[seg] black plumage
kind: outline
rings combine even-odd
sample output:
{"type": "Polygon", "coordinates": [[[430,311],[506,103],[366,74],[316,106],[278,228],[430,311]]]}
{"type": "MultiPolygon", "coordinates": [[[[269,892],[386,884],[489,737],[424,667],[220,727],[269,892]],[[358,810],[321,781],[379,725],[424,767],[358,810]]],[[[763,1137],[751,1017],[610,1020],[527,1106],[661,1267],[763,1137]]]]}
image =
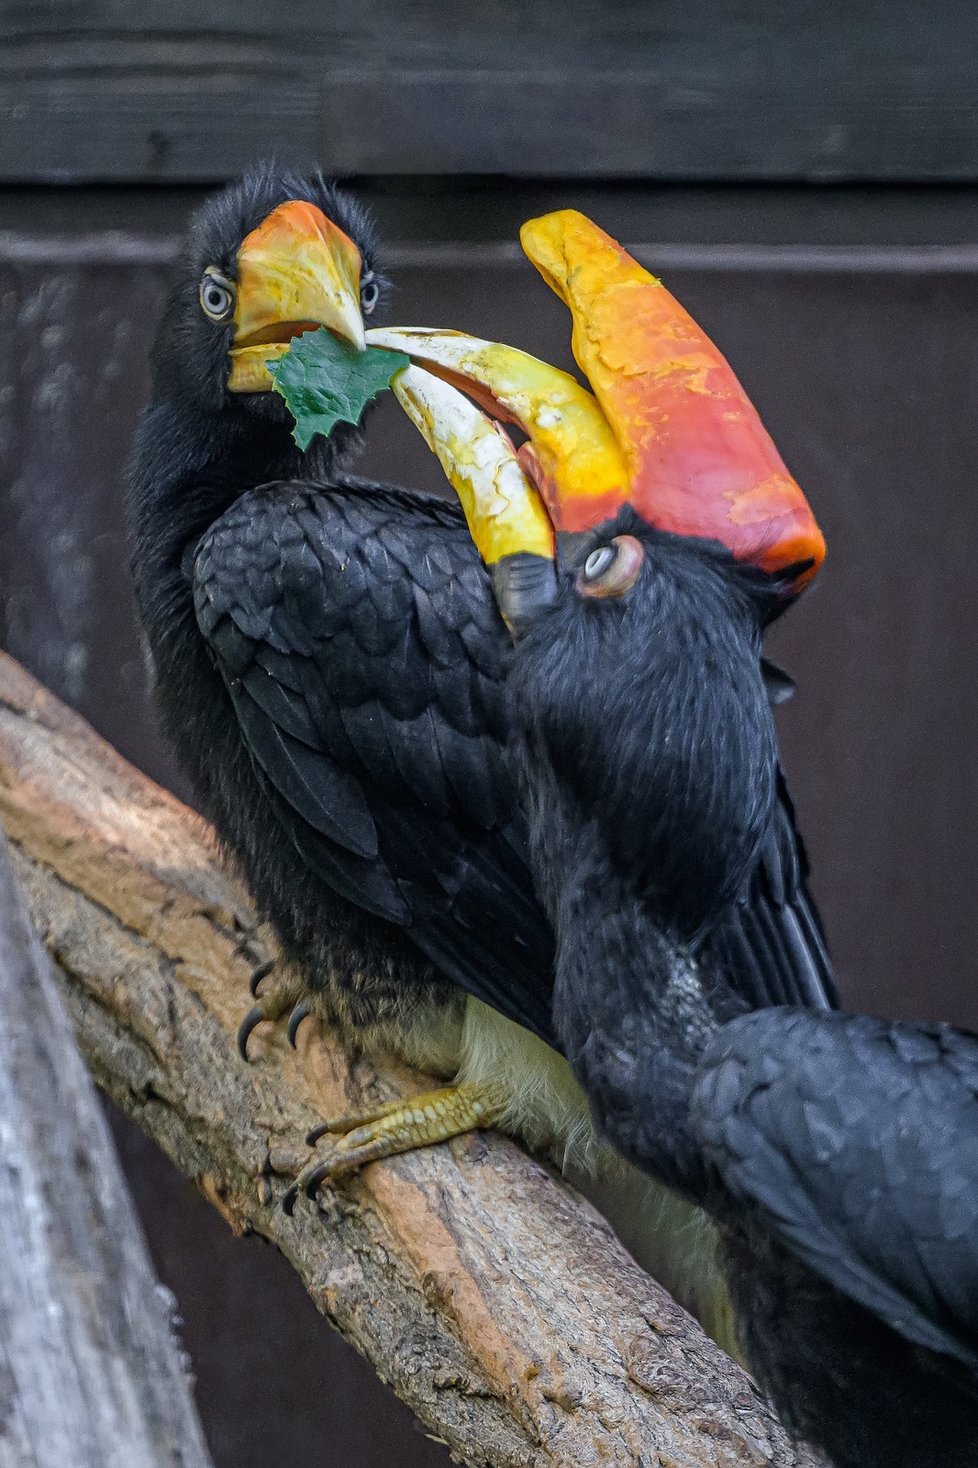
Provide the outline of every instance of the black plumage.
{"type": "Polygon", "coordinates": [[[962,1468],[976,1461],[978,1426],[978,1037],[950,1030],[779,1006],[747,1013],[717,957],[726,906],[778,822],[776,751],[770,713],[756,671],[772,587],[717,546],[654,533],[627,513],[595,542],[624,531],[642,541],[646,558],[637,583],[619,600],[586,600],[572,567],[563,572],[554,606],[540,613],[518,647],[512,674],[515,746],[530,812],[533,858],[557,937],[556,1024],[567,1054],[603,1128],[625,1155],[710,1213],[718,1224],[742,1349],[788,1426],[823,1447],[841,1468],[891,1468],[907,1464],[962,1468]]]}
{"type": "MultiPolygon", "coordinates": [[[[242,865],[262,911],[270,917],[324,1014],[358,1039],[376,1025],[392,1040],[426,1002],[457,1007],[459,987],[551,1041],[552,939],[529,880],[524,822],[508,770],[508,717],[503,677],[509,648],[485,576],[455,504],[353,479],[341,468],[358,435],[345,425],[301,455],[292,443],[285,408],[273,394],[233,395],[225,390],[231,330],[204,319],[196,297],[202,270],[214,265],[233,281],[238,243],[278,204],[291,197],[314,201],[358,243],[371,279],[378,280],[371,229],[355,203],[327,183],[262,172],[209,203],[195,219],[154,353],[153,398],[139,431],[129,501],[136,585],[166,727],[204,809],[242,865]]],[[[777,995],[820,1006],[833,1003],[830,971],[787,798],[783,794],[777,836],[768,842],[730,913],[722,942],[733,981],[753,1004],[777,995]]]]}
{"type": "Polygon", "coordinates": [[[525,838],[506,765],[505,643],[463,524],[451,505],[346,482],[337,487],[269,484],[242,496],[204,536],[194,561],[196,621],[226,684],[266,810],[288,836],[295,862],[337,898],[410,935],[421,955],[455,984],[548,1039],[551,1032],[549,986],[553,948],[528,875],[525,838]]]}
{"type": "MultiPolygon", "coordinates": [[[[493,1121],[552,1154],[613,1218],[637,1254],[724,1342],[727,1311],[708,1224],[596,1144],[585,1101],[556,1047],[552,1013],[554,938],[532,882],[525,815],[511,765],[510,642],[458,505],[353,478],[346,466],[360,435],[346,424],[299,453],[284,404],[273,392],[229,390],[229,353],[237,349],[233,321],[208,319],[198,296],[205,270],[234,287],[245,241],[290,199],[312,202],[355,242],[363,259],[364,310],[385,293],[369,222],[354,202],[327,182],[262,171],[209,202],[194,219],[153,353],[152,398],[139,426],[128,500],[135,584],[165,728],[198,799],[279,938],[286,963],[263,981],[260,1003],[241,1029],[298,1001],[289,1034],[310,1007],[356,1049],[392,1053],[461,1087],[441,1099],[454,1131],[493,1121]]],[[[787,797],[779,786],[776,836],[767,833],[715,940],[726,974],[750,1006],[777,995],[824,1008],[834,1003],[830,970],[787,797]]],[[[327,1154],[331,1175],[407,1144],[379,1120],[367,1152],[333,1139],[327,1154]]],[[[296,1185],[313,1192],[325,1170],[317,1152],[296,1185]]]]}

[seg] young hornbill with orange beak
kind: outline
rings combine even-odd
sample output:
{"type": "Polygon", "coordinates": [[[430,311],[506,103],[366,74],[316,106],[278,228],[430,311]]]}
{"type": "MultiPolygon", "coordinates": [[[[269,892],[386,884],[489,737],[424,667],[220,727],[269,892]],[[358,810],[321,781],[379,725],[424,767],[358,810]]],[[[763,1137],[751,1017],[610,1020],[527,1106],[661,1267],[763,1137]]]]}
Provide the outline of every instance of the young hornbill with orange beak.
{"type": "MultiPolygon", "coordinates": [[[[683,417],[700,420],[704,392],[718,405],[717,436],[737,426],[737,390],[633,260],[580,216],[563,213],[526,226],[524,245],[574,312],[576,349],[627,464],[613,496],[588,495],[576,473],[579,440],[593,453],[594,432],[521,455],[451,387],[410,368],[395,385],[457,486],[517,646],[511,670],[511,744],[527,810],[534,872],[557,940],[554,1022],[564,1052],[591,1100],[602,1130],[626,1156],[716,1220],[741,1350],[789,1428],[823,1448],[840,1468],[971,1468],[978,1443],[978,1037],[945,1027],[904,1024],[783,1005],[749,1012],[715,941],[779,819],[776,735],[759,665],[763,629],[798,584],[798,526],[790,487],[760,472],[731,496],[735,443],[686,457],[682,501],[675,496],[683,417]],[[728,547],[727,517],[764,500],[746,555],[728,547]]],[[[493,409],[512,407],[515,372],[499,349],[457,342],[453,350],[478,372],[493,409]]],[[[442,340],[430,354],[443,369],[453,348],[442,340]]],[[[741,467],[760,464],[745,446],[741,467]]]]}
{"type": "MultiPolygon", "coordinates": [[[[510,643],[458,505],[355,479],[343,467],[357,434],[341,428],[300,455],[267,367],[297,333],[320,324],[358,343],[378,285],[373,242],[362,213],[328,184],[265,173],[227,191],[196,216],[154,351],[153,394],[139,430],[129,504],[137,592],[167,730],[205,811],[242,866],[260,910],[275,926],[287,961],[290,999],[302,998],[353,1045],[393,1052],[457,1084],[411,1106],[335,1122],[331,1147],[302,1177],[306,1188],[379,1156],[494,1122],[582,1163],[591,1149],[586,1105],[555,1045],[552,1017],[553,937],[530,876],[525,820],[510,769],[506,671],[510,643]]],[[[752,1005],[778,997],[825,1008],[833,1003],[829,968],[784,787],[775,822],[718,940],[731,981],[752,1005]]],[[[656,1267],[669,1283],[677,1279],[660,1249],[656,1267]]],[[[276,996],[257,1015],[282,1012],[276,996]]]]}

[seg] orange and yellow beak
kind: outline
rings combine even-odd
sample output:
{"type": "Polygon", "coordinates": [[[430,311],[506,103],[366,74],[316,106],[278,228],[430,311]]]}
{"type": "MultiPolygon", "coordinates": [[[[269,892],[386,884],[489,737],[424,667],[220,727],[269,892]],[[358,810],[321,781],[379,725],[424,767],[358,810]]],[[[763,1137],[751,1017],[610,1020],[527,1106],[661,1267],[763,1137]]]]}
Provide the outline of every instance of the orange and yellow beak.
{"type": "Polygon", "coordinates": [[[279,206],[243,240],[237,255],[237,288],[228,390],[241,393],[264,392],[272,389],[273,379],[267,363],[281,357],[298,334],[324,326],[363,349],[365,340],[360,303],[361,255],[355,243],[314,205],[293,199],[279,206]]]}
{"type": "Polygon", "coordinates": [[[793,590],[800,590],[822,563],[825,543],[802,491],[791,477],[733,371],[707,336],[662,285],[585,216],[568,209],[528,222],[520,233],[525,253],[571,311],[574,355],[594,391],[590,393],[567,374],[506,346],[452,332],[400,329],[367,332],[367,343],[400,349],[420,364],[394,379],[393,388],[430,443],[462,497],[477,546],[489,565],[519,550],[537,558],[553,552],[553,532],[591,531],[628,504],[650,525],[677,534],[719,540],[738,558],[790,579],[793,590]],[[529,439],[517,453],[505,434],[452,388],[461,388],[500,420],[517,423],[529,439]],[[547,512],[546,531],[539,513],[541,496],[547,512]]]}

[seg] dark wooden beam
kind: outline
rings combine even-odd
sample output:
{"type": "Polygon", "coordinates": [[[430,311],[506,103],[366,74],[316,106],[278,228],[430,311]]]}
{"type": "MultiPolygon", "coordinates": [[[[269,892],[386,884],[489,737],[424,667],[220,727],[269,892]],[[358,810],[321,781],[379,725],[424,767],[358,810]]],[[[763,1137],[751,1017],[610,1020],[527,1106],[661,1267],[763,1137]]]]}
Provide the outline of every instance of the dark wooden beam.
{"type": "Polygon", "coordinates": [[[0,7],[0,181],[210,181],[235,173],[268,155],[304,168],[317,161],[345,175],[485,173],[589,179],[603,176],[665,180],[972,180],[978,177],[978,114],[974,105],[978,10],[967,0],[927,6],[916,0],[828,0],[784,6],[761,0],[695,6],[684,0],[557,0],[548,6],[476,0],[421,4],[376,0],[301,0],[275,8],[260,0],[180,0],[138,8],[119,0],[7,2],[0,7]]]}

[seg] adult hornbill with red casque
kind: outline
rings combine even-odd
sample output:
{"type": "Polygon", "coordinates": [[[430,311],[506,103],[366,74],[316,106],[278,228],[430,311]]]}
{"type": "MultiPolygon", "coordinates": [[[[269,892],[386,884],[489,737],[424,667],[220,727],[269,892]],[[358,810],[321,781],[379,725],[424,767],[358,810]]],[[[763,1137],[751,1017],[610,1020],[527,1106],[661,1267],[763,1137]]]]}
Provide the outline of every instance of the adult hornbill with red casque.
{"type": "MultiPolygon", "coordinates": [[[[257,1012],[271,1017],[299,997],[356,1047],[391,1052],[455,1084],[420,1103],[335,1123],[330,1148],[302,1177],[306,1188],[377,1157],[493,1122],[601,1176],[602,1200],[615,1183],[607,1156],[595,1158],[586,1104],[555,1047],[552,1019],[553,938],[530,877],[525,820],[511,779],[506,681],[509,641],[459,507],[440,498],[355,479],[344,467],[359,435],[344,426],[300,455],[267,366],[301,332],[321,325],[359,344],[379,287],[373,238],[361,209],[327,182],[262,172],[217,197],[195,217],[154,351],[152,400],[141,421],[128,504],[136,587],[166,729],[204,810],[242,866],[260,910],[274,925],[286,959],[288,983],[257,1012]]],[[[830,971],[787,796],[779,782],[778,817],[716,941],[729,980],[751,1005],[784,999],[822,1008],[833,1004],[830,971]]],[[[667,1283],[695,1304],[703,1261],[666,1218],[659,1244],[633,1240],[667,1283]]],[[[655,1207],[642,1199],[640,1229],[646,1231],[655,1207]]]]}
{"type": "MultiPolygon", "coordinates": [[[[395,386],[458,486],[517,646],[511,672],[511,745],[529,820],[533,866],[557,942],[554,1021],[562,1047],[592,1101],[601,1128],[624,1154],[716,1219],[742,1353],[790,1428],[821,1446],[840,1468],[971,1468],[978,1439],[978,1037],[958,1031],[782,1005],[748,1012],[712,942],[778,819],[776,738],[758,663],[763,629],[797,584],[795,530],[786,486],[766,483],[767,516],[751,521],[756,537],[744,555],[689,530],[725,522],[735,506],[715,455],[686,460],[686,526],[679,527],[669,452],[685,410],[700,418],[697,394],[727,395],[722,372],[688,341],[679,347],[657,285],[611,241],[579,216],[563,213],[527,225],[524,246],[574,312],[576,348],[628,471],[613,502],[575,491],[575,438],[521,456],[453,389],[411,368],[395,386]]],[[[433,339],[429,355],[440,365],[463,358],[496,411],[513,412],[515,371],[502,349],[433,339]]],[[[548,401],[539,383],[519,404],[524,424],[548,401]]]]}

